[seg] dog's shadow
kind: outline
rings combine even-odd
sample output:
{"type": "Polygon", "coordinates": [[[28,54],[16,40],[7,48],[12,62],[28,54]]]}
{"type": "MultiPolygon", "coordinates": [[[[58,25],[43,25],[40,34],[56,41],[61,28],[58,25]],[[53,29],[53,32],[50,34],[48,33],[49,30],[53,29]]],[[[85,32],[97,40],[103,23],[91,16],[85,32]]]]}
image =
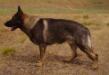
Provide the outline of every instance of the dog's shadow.
{"type": "MultiPolygon", "coordinates": [[[[45,59],[48,63],[48,61],[55,62],[59,62],[67,64],[71,64],[80,65],[84,65],[89,66],[93,63],[91,61],[85,60],[81,60],[78,58],[77,58],[72,61],[70,61],[66,60],[70,57],[69,56],[65,56],[53,55],[49,55],[45,57],[47,58],[45,59]]],[[[31,56],[33,55],[28,56],[27,54],[27,56],[19,55],[14,55],[13,57],[12,55],[12,60],[20,61],[32,63],[36,63],[38,61],[39,57],[39,55],[35,56],[36,55],[31,56]]]]}
{"type": "Polygon", "coordinates": [[[70,61],[67,59],[72,58],[68,56],[64,56],[54,55],[50,55],[47,57],[48,61],[51,61],[56,62],[54,61],[59,62],[61,62],[67,64],[71,64],[80,65],[84,65],[89,66],[93,63],[91,61],[87,60],[82,60],[79,58],[78,57],[73,60],[74,61],[70,61]]]}
{"type": "Polygon", "coordinates": [[[78,57],[73,60],[74,61],[69,61],[68,59],[72,57],[67,56],[63,56],[55,55],[51,55],[48,57],[47,58],[48,61],[57,62],[61,63],[65,65],[65,64],[69,65],[67,64],[74,66],[75,65],[76,66],[80,66],[86,69],[89,69],[94,70],[96,69],[93,69],[92,64],[93,64],[92,61],[86,59],[86,61],[83,57],[83,59],[79,58],[78,57]]]}

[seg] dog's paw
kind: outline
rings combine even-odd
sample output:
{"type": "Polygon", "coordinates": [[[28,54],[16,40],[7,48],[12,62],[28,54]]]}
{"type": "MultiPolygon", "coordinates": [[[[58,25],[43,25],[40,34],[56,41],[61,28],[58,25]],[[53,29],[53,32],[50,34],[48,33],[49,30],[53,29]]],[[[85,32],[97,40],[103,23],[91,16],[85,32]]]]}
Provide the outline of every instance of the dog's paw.
{"type": "Polygon", "coordinates": [[[39,67],[43,66],[43,63],[40,61],[39,60],[36,64],[37,67],[39,67]]]}
{"type": "Polygon", "coordinates": [[[98,63],[93,63],[91,66],[91,67],[93,70],[97,70],[99,67],[98,68],[98,63]]]}

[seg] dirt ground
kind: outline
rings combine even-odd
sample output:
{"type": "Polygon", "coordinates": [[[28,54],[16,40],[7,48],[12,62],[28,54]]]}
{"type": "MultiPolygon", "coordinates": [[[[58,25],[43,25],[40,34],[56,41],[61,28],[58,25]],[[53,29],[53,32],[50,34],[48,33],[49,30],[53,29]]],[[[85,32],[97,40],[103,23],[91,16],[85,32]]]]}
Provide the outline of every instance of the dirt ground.
{"type": "Polygon", "coordinates": [[[92,70],[90,64],[91,66],[92,61],[82,52],[78,49],[78,57],[76,58],[74,63],[67,63],[63,62],[63,60],[67,60],[71,58],[71,51],[69,47],[66,43],[59,45],[53,45],[48,47],[46,53],[46,57],[45,62],[43,67],[38,67],[37,68],[36,63],[39,57],[39,53],[38,46],[35,45],[31,43],[25,34],[19,30],[19,29],[14,32],[9,31],[3,24],[10,16],[0,16],[0,48],[3,49],[9,47],[11,47],[15,49],[15,53],[14,51],[13,55],[8,55],[6,56],[2,54],[2,51],[0,54],[0,75],[109,75],[109,36],[109,25],[108,21],[109,19],[109,15],[107,14],[98,14],[100,15],[94,14],[88,14],[89,18],[87,16],[87,13],[85,17],[84,14],[57,14],[38,14],[45,17],[46,17],[65,18],[74,20],[74,19],[84,24],[88,24],[89,25],[85,25],[90,29],[92,36],[92,40],[95,52],[98,53],[99,57],[99,66],[98,70],[92,70]],[[89,20],[86,20],[86,18],[87,18],[89,20]]]}

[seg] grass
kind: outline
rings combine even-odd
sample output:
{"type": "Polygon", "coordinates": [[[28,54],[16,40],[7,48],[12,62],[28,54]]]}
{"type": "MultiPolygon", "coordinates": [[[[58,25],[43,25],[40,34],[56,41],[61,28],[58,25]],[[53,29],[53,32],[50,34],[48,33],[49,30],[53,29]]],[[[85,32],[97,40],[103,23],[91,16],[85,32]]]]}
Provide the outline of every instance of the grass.
{"type": "Polygon", "coordinates": [[[0,29],[0,33],[2,33],[6,31],[6,30],[1,27],[0,29]]]}
{"type": "Polygon", "coordinates": [[[0,12],[1,16],[3,13],[4,15],[7,14],[11,14],[15,12],[17,6],[20,5],[23,7],[24,7],[25,11],[27,11],[31,13],[91,13],[89,12],[94,13],[100,13],[104,12],[102,13],[107,13],[109,12],[107,4],[109,2],[106,0],[104,1],[100,0],[78,0],[74,1],[70,0],[62,0],[64,1],[56,0],[42,0],[44,1],[38,0],[30,0],[32,1],[28,0],[0,0],[0,12]]]}
{"type": "Polygon", "coordinates": [[[94,24],[91,22],[83,22],[83,24],[89,26],[94,24]]]}
{"type": "MultiPolygon", "coordinates": [[[[37,12],[37,14],[50,13],[56,13],[54,14],[63,13],[69,14],[72,13],[108,13],[109,11],[104,9],[77,9],[63,8],[52,8],[48,7],[50,8],[23,8],[24,11],[28,13],[36,14],[37,12]]],[[[10,13],[10,15],[14,14],[17,10],[17,8],[0,8],[0,14],[3,15],[9,15],[10,13]]],[[[89,16],[87,16],[87,15],[83,17],[85,18],[89,16]]]]}
{"type": "Polygon", "coordinates": [[[18,42],[23,43],[25,42],[27,38],[24,36],[20,36],[20,39],[19,37],[18,42]]]}
{"type": "Polygon", "coordinates": [[[6,56],[13,55],[15,52],[15,48],[5,47],[7,48],[1,48],[0,51],[2,55],[6,56]]]}
{"type": "Polygon", "coordinates": [[[59,1],[61,0],[42,0],[44,1],[38,0],[30,0],[32,1],[28,0],[22,0],[24,1],[20,0],[0,0],[0,14],[3,15],[7,15],[12,14],[16,12],[16,9],[18,5],[21,5],[24,11],[30,13],[36,14],[37,12],[37,14],[50,13],[56,13],[54,14],[63,13],[68,13],[66,14],[73,13],[109,13],[108,6],[107,8],[106,3],[108,3],[108,1],[105,1],[105,2],[101,0],[95,0],[97,1],[93,0],[79,0],[75,1],[67,0],[59,1]],[[103,5],[99,5],[100,2],[101,4],[104,3],[104,7],[103,5]],[[84,3],[86,4],[82,4],[82,2],[84,3]],[[87,6],[84,6],[85,5],[87,6]]]}
{"type": "Polygon", "coordinates": [[[85,19],[89,19],[89,15],[84,15],[83,18],[85,19]]]}
{"type": "Polygon", "coordinates": [[[107,23],[107,26],[109,26],[109,23],[107,23]]]}

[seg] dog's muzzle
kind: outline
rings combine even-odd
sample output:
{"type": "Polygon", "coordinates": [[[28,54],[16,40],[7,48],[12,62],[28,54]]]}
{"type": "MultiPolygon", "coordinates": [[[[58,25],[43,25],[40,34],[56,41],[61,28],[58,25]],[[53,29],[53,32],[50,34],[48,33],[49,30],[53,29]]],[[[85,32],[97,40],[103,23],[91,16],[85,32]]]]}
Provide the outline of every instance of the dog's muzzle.
{"type": "Polygon", "coordinates": [[[6,27],[10,27],[10,30],[13,31],[17,29],[18,27],[13,25],[9,20],[8,22],[4,23],[6,27]]]}

